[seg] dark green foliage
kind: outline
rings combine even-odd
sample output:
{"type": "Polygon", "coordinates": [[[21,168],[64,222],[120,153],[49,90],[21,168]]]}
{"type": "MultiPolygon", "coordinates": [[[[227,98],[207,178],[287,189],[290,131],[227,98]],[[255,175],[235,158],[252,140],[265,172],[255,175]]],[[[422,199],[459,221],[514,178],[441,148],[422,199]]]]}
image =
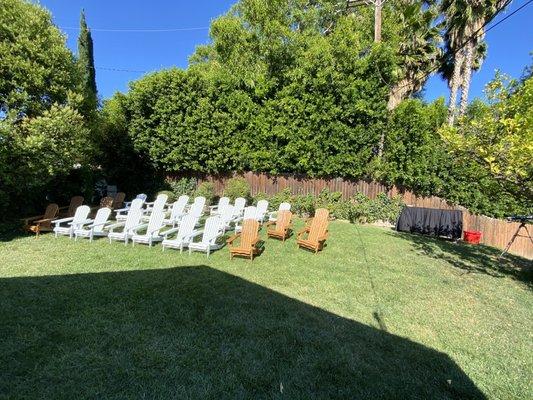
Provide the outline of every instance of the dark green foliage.
{"type": "Polygon", "coordinates": [[[167,179],[166,184],[172,192],[176,198],[182,195],[192,196],[197,187],[196,179],[192,178],[182,178],[178,180],[174,179],[167,179]]]}
{"type": "Polygon", "coordinates": [[[93,42],[91,33],[87,26],[84,12],[82,11],[80,19],[80,33],[78,39],[78,67],[80,71],[81,79],[81,91],[83,98],[81,106],[81,110],[84,116],[90,120],[94,119],[98,103],[96,81],[93,48],[93,42]]]}
{"type": "Polygon", "coordinates": [[[197,188],[194,193],[194,196],[197,197],[202,196],[206,198],[206,205],[211,205],[215,197],[215,187],[213,183],[211,182],[202,182],[197,188]]]}
{"type": "Polygon", "coordinates": [[[237,197],[242,197],[246,199],[250,198],[250,186],[245,178],[236,177],[228,180],[224,189],[224,196],[228,196],[233,203],[237,197]]]}

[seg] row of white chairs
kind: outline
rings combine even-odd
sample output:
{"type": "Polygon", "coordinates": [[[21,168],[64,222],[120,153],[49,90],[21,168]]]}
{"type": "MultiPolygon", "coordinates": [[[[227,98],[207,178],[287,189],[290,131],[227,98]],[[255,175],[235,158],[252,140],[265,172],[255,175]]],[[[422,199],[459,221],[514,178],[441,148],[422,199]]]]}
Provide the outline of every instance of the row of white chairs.
{"type": "Polygon", "coordinates": [[[242,221],[246,219],[255,219],[262,223],[267,219],[275,220],[277,213],[282,210],[290,210],[290,203],[282,203],[277,211],[268,213],[268,202],[264,200],[259,201],[257,205],[246,207],[246,199],[236,199],[235,204],[230,204],[229,198],[221,198],[218,204],[209,208],[210,215],[205,222],[203,229],[199,229],[199,223],[205,208],[205,197],[196,197],[192,204],[188,204],[189,196],[182,196],[170,206],[166,202],[168,198],[165,194],[160,194],[153,203],[145,203],[146,198],[138,197],[128,204],[126,208],[117,211],[116,222],[110,222],[112,210],[108,208],[100,208],[93,219],[89,219],[90,207],[81,205],[76,211],[74,217],[61,219],[53,221],[55,235],[67,235],[71,238],[87,238],[91,241],[96,237],[108,237],[109,241],[123,241],[126,246],[131,239],[133,245],[141,243],[151,246],[157,242],[162,242],[163,248],[175,248],[181,251],[185,248],[189,248],[189,252],[196,250],[206,252],[208,257],[211,251],[218,249],[221,245],[217,241],[229,230],[234,229],[236,233],[242,229],[242,221]]]}

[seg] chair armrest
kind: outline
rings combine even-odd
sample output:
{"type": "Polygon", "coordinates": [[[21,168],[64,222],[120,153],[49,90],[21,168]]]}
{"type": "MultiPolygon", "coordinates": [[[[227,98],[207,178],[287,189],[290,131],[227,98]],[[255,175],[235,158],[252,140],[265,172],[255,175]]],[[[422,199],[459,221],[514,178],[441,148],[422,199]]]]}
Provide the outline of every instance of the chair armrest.
{"type": "Polygon", "coordinates": [[[115,223],[108,226],[107,229],[111,231],[109,232],[113,232],[115,228],[122,227],[120,226],[125,226],[125,222],[117,222],[119,223],[115,223]]]}
{"type": "Polygon", "coordinates": [[[241,234],[239,233],[234,235],[233,235],[229,238],[226,240],[226,242],[228,245],[233,243],[238,237],[240,237],[241,234]]]}
{"type": "Polygon", "coordinates": [[[44,222],[48,222],[52,221],[52,218],[47,218],[49,219],[45,219],[33,220],[32,222],[39,224],[44,222]]]}
{"type": "Polygon", "coordinates": [[[255,238],[251,243],[253,247],[254,246],[261,240],[260,237],[255,238]]]}
{"type": "Polygon", "coordinates": [[[265,226],[267,226],[267,227],[271,225],[275,225],[277,223],[274,221],[268,221],[265,226]]]}
{"type": "Polygon", "coordinates": [[[59,207],[58,210],[64,210],[69,208],[71,206],[61,206],[63,207],[59,207]]]}
{"type": "Polygon", "coordinates": [[[306,227],[301,230],[297,232],[297,238],[300,239],[304,235],[302,234],[308,233],[310,229],[309,227],[306,227]]]}
{"type": "Polygon", "coordinates": [[[23,220],[25,224],[28,224],[29,221],[37,221],[35,220],[40,219],[45,215],[39,215],[35,216],[27,217],[21,219],[22,222],[23,220]]]}
{"type": "Polygon", "coordinates": [[[109,223],[107,222],[102,222],[104,223],[95,224],[93,223],[87,226],[87,227],[92,229],[99,226],[104,226],[109,223]]]}
{"type": "Polygon", "coordinates": [[[173,228],[168,230],[167,230],[161,233],[164,237],[166,240],[168,237],[168,236],[178,232],[180,228],[173,228]]]}
{"type": "Polygon", "coordinates": [[[55,225],[60,224],[66,222],[74,221],[72,220],[75,218],[71,217],[67,217],[69,218],[64,218],[56,220],[53,220],[52,223],[57,224],[55,225]]]}
{"type": "Polygon", "coordinates": [[[137,225],[133,227],[129,230],[129,231],[133,233],[138,233],[136,232],[140,229],[148,226],[148,224],[144,223],[142,224],[137,225]]]}
{"type": "Polygon", "coordinates": [[[193,231],[189,236],[188,234],[188,238],[192,239],[193,238],[198,236],[203,235],[204,231],[205,230],[201,229],[199,230],[193,231]]]}

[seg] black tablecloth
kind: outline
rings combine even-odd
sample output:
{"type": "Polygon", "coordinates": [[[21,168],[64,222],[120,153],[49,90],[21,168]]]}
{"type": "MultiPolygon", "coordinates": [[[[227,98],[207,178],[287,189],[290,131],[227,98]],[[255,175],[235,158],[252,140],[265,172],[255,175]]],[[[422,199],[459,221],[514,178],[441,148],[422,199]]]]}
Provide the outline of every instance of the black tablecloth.
{"type": "Polygon", "coordinates": [[[415,207],[405,207],[402,212],[397,222],[396,229],[399,231],[446,237],[454,239],[460,239],[462,235],[463,218],[461,210],[448,210],[427,208],[415,207]]]}

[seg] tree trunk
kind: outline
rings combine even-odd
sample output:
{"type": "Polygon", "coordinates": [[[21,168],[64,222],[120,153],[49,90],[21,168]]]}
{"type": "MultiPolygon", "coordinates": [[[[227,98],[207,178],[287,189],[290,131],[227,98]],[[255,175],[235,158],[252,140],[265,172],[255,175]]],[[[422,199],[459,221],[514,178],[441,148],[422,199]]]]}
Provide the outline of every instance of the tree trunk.
{"type": "Polygon", "coordinates": [[[375,13],[374,30],[374,42],[379,43],[377,42],[381,42],[382,20],[382,6],[383,0],[375,0],[375,4],[374,9],[375,13]]]}
{"type": "Polygon", "coordinates": [[[466,52],[463,73],[461,89],[461,97],[459,115],[462,116],[465,114],[468,104],[468,97],[471,78],[472,72],[472,67],[474,51],[474,41],[470,40],[466,47],[466,52]]]}
{"type": "Polygon", "coordinates": [[[454,68],[452,78],[450,84],[450,95],[448,113],[448,124],[453,125],[455,120],[456,108],[457,97],[460,85],[461,85],[461,73],[464,57],[463,51],[459,51],[455,57],[454,64],[454,68]]]}

